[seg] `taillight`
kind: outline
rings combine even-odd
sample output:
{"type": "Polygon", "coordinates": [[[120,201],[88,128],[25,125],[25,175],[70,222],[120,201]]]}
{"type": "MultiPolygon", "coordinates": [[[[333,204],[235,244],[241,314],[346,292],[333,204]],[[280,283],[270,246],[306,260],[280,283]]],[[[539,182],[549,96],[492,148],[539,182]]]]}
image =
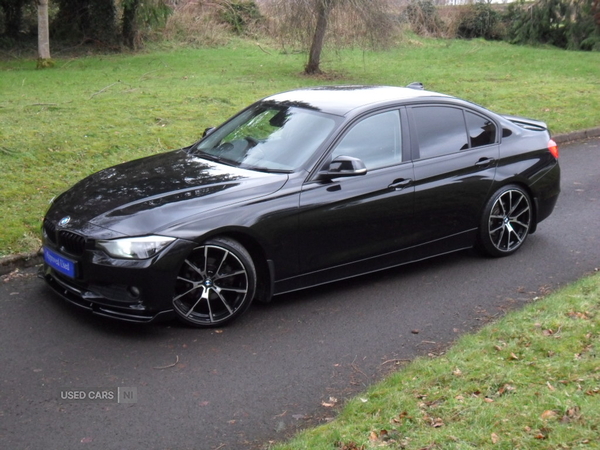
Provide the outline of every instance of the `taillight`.
{"type": "Polygon", "coordinates": [[[548,143],[548,149],[555,159],[559,160],[559,149],[557,144],[554,140],[550,139],[548,143]]]}

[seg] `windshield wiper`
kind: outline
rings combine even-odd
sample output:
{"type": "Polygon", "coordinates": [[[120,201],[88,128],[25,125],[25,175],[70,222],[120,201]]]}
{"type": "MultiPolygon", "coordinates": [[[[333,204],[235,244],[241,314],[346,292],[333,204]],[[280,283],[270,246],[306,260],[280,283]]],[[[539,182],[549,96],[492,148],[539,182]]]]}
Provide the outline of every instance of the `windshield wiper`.
{"type": "Polygon", "coordinates": [[[281,169],[275,169],[263,167],[247,165],[248,166],[240,166],[240,167],[251,170],[267,173],[289,173],[293,172],[293,170],[281,169]]]}
{"type": "Polygon", "coordinates": [[[194,151],[193,154],[198,157],[214,162],[230,165],[233,165],[231,160],[228,160],[212,154],[201,151],[194,151]]]}

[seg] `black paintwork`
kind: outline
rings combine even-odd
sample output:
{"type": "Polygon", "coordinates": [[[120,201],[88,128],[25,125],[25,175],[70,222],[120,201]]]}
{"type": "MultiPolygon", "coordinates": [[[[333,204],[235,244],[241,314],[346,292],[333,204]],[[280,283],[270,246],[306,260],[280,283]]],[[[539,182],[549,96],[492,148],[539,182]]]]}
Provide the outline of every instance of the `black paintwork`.
{"type": "Polygon", "coordinates": [[[203,159],[191,147],[133,161],[100,171],[83,180],[55,200],[46,215],[44,245],[76,262],[78,275],[75,280],[62,276],[46,265],[44,275],[49,284],[66,299],[97,313],[130,321],[148,321],[171,313],[174,281],[185,258],[194,247],[211,237],[225,235],[239,241],[251,254],[258,269],[263,301],[272,295],[333,281],[473,246],[485,203],[499,187],[513,182],[527,188],[536,206],[536,224],[551,213],[559,193],[560,172],[557,160],[547,150],[549,134],[543,123],[515,117],[505,118],[463,100],[427,91],[388,87],[343,86],[297,90],[268,97],[262,103],[306,108],[337,116],[338,128],[300,168],[283,174],[249,170],[203,159]],[[402,153],[404,162],[356,176],[338,178],[320,175],[327,168],[328,152],[350,125],[373,111],[399,109],[402,125],[402,153]],[[482,114],[497,126],[498,143],[421,161],[411,119],[410,107],[425,104],[449,104],[482,114]],[[113,258],[95,247],[95,240],[158,234],[177,238],[169,247],[148,260],[128,260],[113,258]],[[66,238],[80,240],[83,250],[66,244],[66,238]],[[66,215],[72,219],[64,227],[57,224],[66,215]],[[132,286],[140,290],[139,295],[132,295],[132,286]]]}

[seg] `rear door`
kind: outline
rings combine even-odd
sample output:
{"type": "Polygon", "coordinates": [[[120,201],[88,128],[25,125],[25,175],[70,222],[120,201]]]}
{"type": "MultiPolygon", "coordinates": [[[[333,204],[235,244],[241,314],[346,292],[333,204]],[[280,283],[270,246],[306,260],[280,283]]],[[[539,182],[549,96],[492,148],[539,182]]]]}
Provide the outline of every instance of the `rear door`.
{"type": "Polygon", "coordinates": [[[498,127],[493,120],[473,110],[455,106],[436,104],[408,107],[415,178],[415,208],[414,219],[419,231],[419,242],[430,242],[429,246],[420,247],[424,256],[441,253],[472,245],[475,232],[479,224],[481,212],[489,196],[499,158],[498,127]]]}

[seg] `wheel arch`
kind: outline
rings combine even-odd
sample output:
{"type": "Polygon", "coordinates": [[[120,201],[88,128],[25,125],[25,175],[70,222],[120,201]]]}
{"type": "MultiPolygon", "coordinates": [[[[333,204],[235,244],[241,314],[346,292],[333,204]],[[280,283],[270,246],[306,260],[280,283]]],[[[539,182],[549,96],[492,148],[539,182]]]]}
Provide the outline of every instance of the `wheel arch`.
{"type": "Polygon", "coordinates": [[[274,272],[272,262],[268,257],[264,247],[257,238],[245,230],[246,229],[229,229],[215,230],[215,232],[203,236],[199,242],[205,242],[211,239],[222,237],[231,239],[236,241],[244,247],[250,255],[254,264],[257,275],[257,287],[255,296],[255,300],[262,302],[270,302],[274,291],[274,272]]]}
{"type": "MultiPolygon", "coordinates": [[[[527,182],[526,180],[519,178],[512,178],[510,179],[506,179],[491,189],[486,201],[486,203],[495,195],[497,191],[507,186],[512,185],[516,186],[524,190],[529,196],[532,202],[533,212],[533,218],[531,227],[528,234],[532,234],[536,231],[538,223],[537,217],[538,215],[539,201],[534,191],[527,182]]],[[[483,212],[483,208],[485,208],[485,203],[480,214],[480,217],[483,212]]]]}

